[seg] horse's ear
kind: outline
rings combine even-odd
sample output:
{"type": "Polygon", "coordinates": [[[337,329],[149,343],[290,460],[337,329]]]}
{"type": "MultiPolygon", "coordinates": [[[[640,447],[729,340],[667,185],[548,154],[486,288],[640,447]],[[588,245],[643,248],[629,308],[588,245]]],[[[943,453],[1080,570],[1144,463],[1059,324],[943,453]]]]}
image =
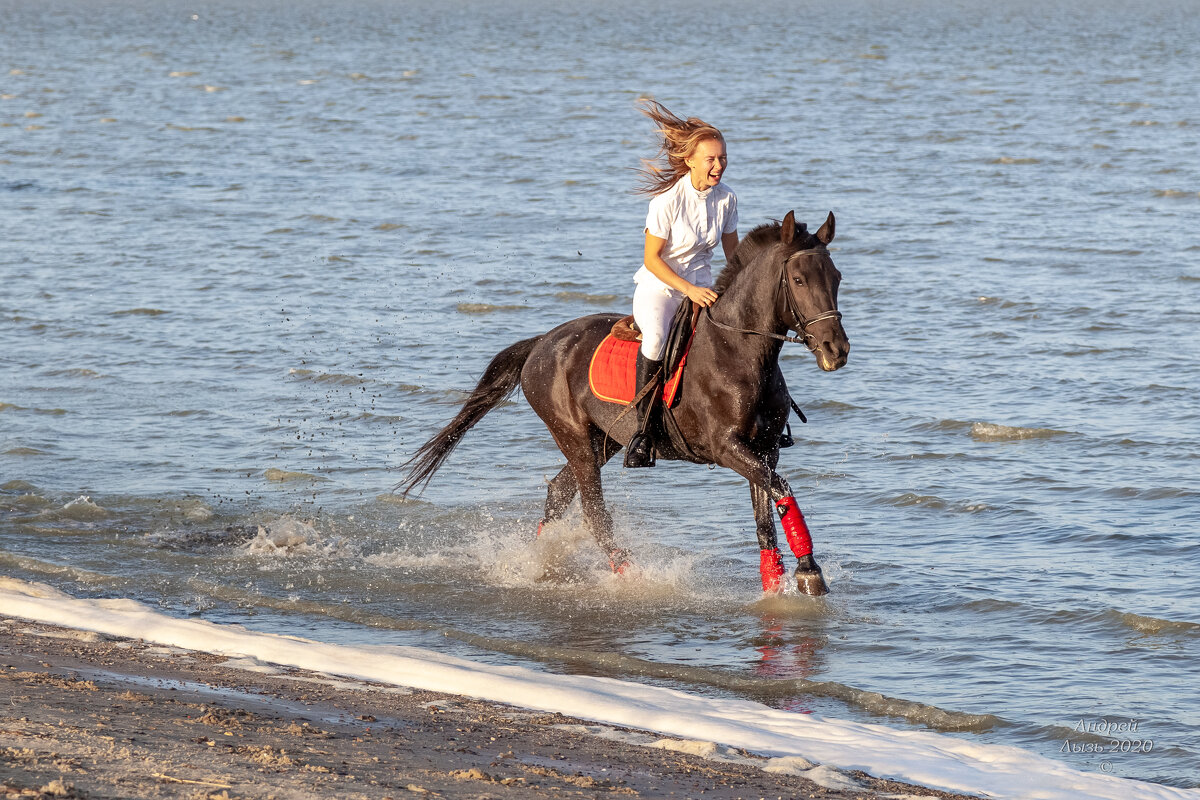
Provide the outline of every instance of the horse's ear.
{"type": "Polygon", "coordinates": [[[790,210],[787,214],[782,222],[781,233],[781,242],[786,245],[790,245],[793,241],[796,230],[794,210],[790,210]]]}
{"type": "Polygon", "coordinates": [[[831,210],[828,215],[827,219],[816,234],[817,239],[823,244],[828,245],[834,239],[835,233],[835,217],[831,210]]]}

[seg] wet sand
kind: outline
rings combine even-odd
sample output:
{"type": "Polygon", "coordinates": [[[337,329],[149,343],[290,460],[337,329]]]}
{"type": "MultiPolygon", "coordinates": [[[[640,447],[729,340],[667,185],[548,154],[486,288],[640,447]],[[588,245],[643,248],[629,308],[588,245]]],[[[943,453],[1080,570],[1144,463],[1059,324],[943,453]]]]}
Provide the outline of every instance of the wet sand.
{"type": "Polygon", "coordinates": [[[454,696],[358,682],[283,667],[266,674],[228,666],[226,658],[0,617],[0,798],[182,798],[210,800],[233,798],[577,798],[581,797],[770,798],[964,798],[958,795],[822,768],[820,784],[801,776],[762,771],[768,759],[743,753],[703,757],[704,745],[646,736],[658,746],[641,746],[585,732],[581,726],[622,737],[622,731],[570,718],[454,696]],[[842,780],[858,785],[833,789],[842,780]]]}

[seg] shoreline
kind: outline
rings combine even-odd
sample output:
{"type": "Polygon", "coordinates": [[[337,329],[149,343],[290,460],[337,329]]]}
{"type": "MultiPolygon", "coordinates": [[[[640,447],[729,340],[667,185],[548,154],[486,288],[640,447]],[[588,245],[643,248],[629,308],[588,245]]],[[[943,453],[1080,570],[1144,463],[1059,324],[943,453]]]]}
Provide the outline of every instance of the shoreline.
{"type": "Polygon", "coordinates": [[[873,800],[920,798],[967,800],[968,796],[793,761],[790,774],[764,771],[768,758],[699,741],[689,741],[439,692],[406,689],[255,662],[0,616],[0,683],[11,702],[0,704],[0,797],[7,799],[55,797],[98,798],[372,798],[433,797],[500,798],[635,797],[720,798],[802,797],[873,800]]]}

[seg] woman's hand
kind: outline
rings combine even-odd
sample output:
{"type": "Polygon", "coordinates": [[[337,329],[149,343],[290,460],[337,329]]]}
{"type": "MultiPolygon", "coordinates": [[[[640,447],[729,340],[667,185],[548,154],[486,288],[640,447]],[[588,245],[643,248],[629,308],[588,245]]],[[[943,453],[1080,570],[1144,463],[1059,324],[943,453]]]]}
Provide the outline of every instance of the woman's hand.
{"type": "Polygon", "coordinates": [[[708,307],[714,304],[719,296],[716,292],[709,288],[700,287],[690,283],[689,286],[685,291],[686,296],[694,303],[702,307],[708,307]]]}
{"type": "Polygon", "coordinates": [[[700,307],[709,307],[717,300],[718,294],[711,289],[697,286],[675,273],[662,258],[661,254],[667,240],[651,235],[647,229],[645,233],[644,264],[652,274],[669,287],[681,292],[700,307]]]}

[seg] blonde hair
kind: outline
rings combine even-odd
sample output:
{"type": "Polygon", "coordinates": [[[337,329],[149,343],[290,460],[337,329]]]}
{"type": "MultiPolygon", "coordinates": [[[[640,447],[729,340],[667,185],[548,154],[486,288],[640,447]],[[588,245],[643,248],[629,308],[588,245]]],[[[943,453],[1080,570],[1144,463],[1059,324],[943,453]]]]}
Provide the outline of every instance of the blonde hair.
{"type": "Polygon", "coordinates": [[[657,195],[667,190],[690,171],[684,160],[693,155],[700,142],[708,140],[726,141],[718,129],[698,118],[681,119],[656,100],[642,99],[640,111],[652,120],[660,137],[660,147],[655,159],[642,159],[643,168],[639,172],[643,180],[637,191],[644,194],[657,195]]]}

